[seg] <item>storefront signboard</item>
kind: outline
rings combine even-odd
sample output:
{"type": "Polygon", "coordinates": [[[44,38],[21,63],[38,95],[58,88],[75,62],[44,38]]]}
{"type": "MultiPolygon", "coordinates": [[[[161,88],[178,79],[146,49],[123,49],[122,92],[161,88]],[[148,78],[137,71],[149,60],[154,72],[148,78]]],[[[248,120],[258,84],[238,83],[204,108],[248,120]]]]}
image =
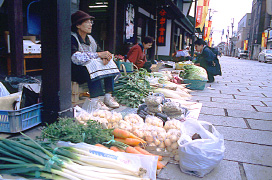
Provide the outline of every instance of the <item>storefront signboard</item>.
{"type": "Polygon", "coordinates": [[[127,4],[125,7],[125,42],[129,42],[134,43],[135,34],[134,31],[134,22],[135,14],[135,10],[132,4],[127,4]]]}
{"type": "Polygon", "coordinates": [[[159,14],[158,17],[158,22],[157,37],[158,37],[157,41],[157,45],[160,46],[165,46],[166,38],[166,30],[167,16],[166,18],[167,12],[163,9],[161,9],[158,14],[159,14]]]}

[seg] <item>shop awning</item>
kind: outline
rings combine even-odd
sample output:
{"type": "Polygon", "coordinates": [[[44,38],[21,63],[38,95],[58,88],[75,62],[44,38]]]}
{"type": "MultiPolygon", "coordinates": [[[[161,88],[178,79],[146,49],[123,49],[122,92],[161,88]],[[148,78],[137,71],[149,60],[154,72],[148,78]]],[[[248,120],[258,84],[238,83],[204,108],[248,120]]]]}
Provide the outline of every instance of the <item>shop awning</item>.
{"type": "Polygon", "coordinates": [[[166,10],[168,13],[173,15],[173,18],[177,20],[182,26],[185,30],[192,34],[193,33],[193,29],[194,27],[192,23],[190,21],[177,6],[173,1],[169,0],[165,0],[165,4],[168,5],[168,9],[167,7],[166,10]]]}

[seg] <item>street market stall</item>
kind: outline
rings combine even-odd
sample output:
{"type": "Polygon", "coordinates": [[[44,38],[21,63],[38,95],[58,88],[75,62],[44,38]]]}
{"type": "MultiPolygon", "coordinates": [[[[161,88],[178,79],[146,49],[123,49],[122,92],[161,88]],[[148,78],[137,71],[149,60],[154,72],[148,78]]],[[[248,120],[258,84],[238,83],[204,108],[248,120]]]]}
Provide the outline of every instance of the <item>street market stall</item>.
{"type": "Polygon", "coordinates": [[[28,137],[11,139],[0,139],[0,163],[0,174],[9,174],[21,176],[28,178],[67,179],[154,179],[169,162],[179,164],[182,172],[201,177],[209,173],[223,159],[224,151],[224,142],[222,136],[212,125],[206,122],[198,121],[198,117],[203,104],[191,101],[190,86],[184,83],[184,77],[190,80],[206,81],[207,77],[202,69],[190,63],[177,70],[168,69],[158,72],[149,73],[142,69],[121,76],[115,83],[115,97],[124,108],[108,110],[95,109],[91,100],[86,99],[82,107],[74,106],[74,118],[61,118],[56,122],[43,127],[41,135],[38,139],[34,140],[28,137]]]}

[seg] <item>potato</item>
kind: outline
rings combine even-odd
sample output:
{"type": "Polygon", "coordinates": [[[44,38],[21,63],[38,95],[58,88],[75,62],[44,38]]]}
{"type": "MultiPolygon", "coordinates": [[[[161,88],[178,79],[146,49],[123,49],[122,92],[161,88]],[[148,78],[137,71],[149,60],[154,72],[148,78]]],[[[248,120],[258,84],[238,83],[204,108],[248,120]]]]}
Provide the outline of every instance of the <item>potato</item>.
{"type": "Polygon", "coordinates": [[[174,160],[179,161],[180,160],[179,155],[175,155],[174,158],[174,160]]]}
{"type": "Polygon", "coordinates": [[[178,155],[178,149],[176,149],[171,152],[175,155],[178,155]]]}
{"type": "Polygon", "coordinates": [[[165,143],[166,146],[171,146],[171,144],[172,144],[170,139],[165,139],[164,143],[165,143]]]}
{"type": "Polygon", "coordinates": [[[172,144],[171,147],[173,150],[178,149],[178,143],[176,142],[172,144]]]}
{"type": "Polygon", "coordinates": [[[167,146],[166,149],[168,152],[172,152],[174,150],[170,147],[172,146],[167,146]]]}
{"type": "Polygon", "coordinates": [[[174,142],[172,143],[177,142],[178,139],[176,135],[172,135],[170,138],[171,142],[174,142]]]}
{"type": "Polygon", "coordinates": [[[157,147],[164,149],[166,147],[164,142],[160,142],[162,143],[157,147]]]}

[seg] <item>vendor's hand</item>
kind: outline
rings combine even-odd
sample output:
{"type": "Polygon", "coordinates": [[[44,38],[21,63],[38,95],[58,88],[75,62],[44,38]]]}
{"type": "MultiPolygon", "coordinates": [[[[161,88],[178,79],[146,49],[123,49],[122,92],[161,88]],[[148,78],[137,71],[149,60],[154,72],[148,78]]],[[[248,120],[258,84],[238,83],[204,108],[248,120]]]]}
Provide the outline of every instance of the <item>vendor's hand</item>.
{"type": "Polygon", "coordinates": [[[96,53],[98,54],[98,58],[99,57],[102,59],[107,59],[109,62],[112,58],[112,54],[108,51],[102,51],[104,52],[100,52],[96,53]]]}
{"type": "Polygon", "coordinates": [[[200,63],[196,63],[193,65],[200,66],[200,63]]]}
{"type": "Polygon", "coordinates": [[[103,59],[102,60],[104,65],[107,65],[109,62],[109,60],[105,58],[103,59]]]}

